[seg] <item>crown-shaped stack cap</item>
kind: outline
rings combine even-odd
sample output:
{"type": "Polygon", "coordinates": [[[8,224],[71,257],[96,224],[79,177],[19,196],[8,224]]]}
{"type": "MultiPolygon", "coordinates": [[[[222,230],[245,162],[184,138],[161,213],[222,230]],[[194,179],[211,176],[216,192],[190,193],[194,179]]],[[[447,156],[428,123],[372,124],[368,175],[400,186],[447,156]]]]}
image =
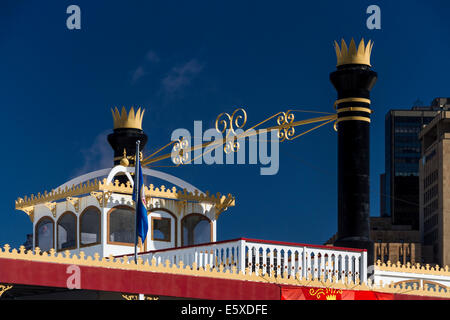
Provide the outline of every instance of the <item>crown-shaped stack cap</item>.
{"type": "Polygon", "coordinates": [[[363,37],[357,49],[356,45],[353,37],[348,48],[343,38],[341,41],[341,48],[336,41],[334,42],[335,46],[336,53],[337,59],[337,66],[345,65],[350,64],[361,64],[371,66],[370,61],[370,57],[373,45],[373,43],[370,39],[365,46],[364,39],[363,37]]]}
{"type": "Polygon", "coordinates": [[[114,129],[123,128],[129,128],[138,129],[142,130],[142,123],[143,115],[145,110],[140,108],[139,107],[135,113],[133,106],[130,110],[128,114],[124,106],[120,114],[116,106],[115,109],[111,109],[114,121],[114,129]]]}

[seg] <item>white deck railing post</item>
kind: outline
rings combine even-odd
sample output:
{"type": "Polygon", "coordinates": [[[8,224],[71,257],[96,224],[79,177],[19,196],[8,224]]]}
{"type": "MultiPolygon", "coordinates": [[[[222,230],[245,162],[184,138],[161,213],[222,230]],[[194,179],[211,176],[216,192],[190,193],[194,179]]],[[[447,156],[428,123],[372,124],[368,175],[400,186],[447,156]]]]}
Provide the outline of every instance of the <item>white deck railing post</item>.
{"type": "Polygon", "coordinates": [[[362,254],[360,267],[361,273],[360,271],[361,276],[360,279],[361,283],[366,283],[367,281],[367,267],[368,269],[367,260],[367,251],[363,251],[362,254]]]}
{"type": "Polygon", "coordinates": [[[303,247],[302,257],[302,261],[301,265],[302,269],[302,279],[306,279],[307,273],[307,248],[305,247],[303,247]]]}
{"type": "Polygon", "coordinates": [[[239,239],[239,244],[238,267],[238,271],[241,273],[245,274],[245,270],[246,266],[245,262],[246,260],[246,241],[241,239],[240,241],[239,239]]]}

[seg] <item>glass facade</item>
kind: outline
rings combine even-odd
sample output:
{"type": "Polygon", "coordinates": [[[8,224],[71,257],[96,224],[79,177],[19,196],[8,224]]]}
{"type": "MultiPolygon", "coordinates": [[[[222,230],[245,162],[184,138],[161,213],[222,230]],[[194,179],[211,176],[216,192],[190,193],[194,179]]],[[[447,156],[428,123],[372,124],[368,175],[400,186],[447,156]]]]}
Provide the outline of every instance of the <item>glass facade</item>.
{"type": "Polygon", "coordinates": [[[418,229],[419,217],[419,163],[421,156],[421,144],[418,136],[424,125],[428,124],[434,117],[438,111],[430,107],[422,107],[409,110],[391,110],[386,114],[385,123],[385,175],[383,179],[384,185],[381,189],[384,190],[381,202],[383,206],[380,211],[382,216],[391,216],[393,224],[401,224],[412,225],[413,229],[418,229]]]}
{"type": "Polygon", "coordinates": [[[419,172],[419,162],[421,153],[420,149],[421,147],[418,135],[422,127],[424,118],[420,117],[407,117],[402,116],[394,118],[394,172],[395,176],[418,176],[419,172]]]}

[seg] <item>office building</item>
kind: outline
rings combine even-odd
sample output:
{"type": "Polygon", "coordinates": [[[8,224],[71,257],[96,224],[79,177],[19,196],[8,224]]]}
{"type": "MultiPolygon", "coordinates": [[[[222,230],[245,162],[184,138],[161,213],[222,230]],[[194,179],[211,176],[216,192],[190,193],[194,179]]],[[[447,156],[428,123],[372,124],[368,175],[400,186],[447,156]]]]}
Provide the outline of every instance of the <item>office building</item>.
{"type": "Polygon", "coordinates": [[[431,106],[415,106],[410,110],[391,110],[386,114],[385,123],[385,168],[386,172],[380,177],[381,187],[381,198],[380,200],[382,217],[391,217],[393,225],[411,225],[413,230],[419,230],[419,162],[421,155],[421,150],[420,141],[418,135],[421,129],[432,120],[441,109],[447,110],[450,106],[450,98],[437,98],[432,101],[431,106]]]}
{"type": "Polygon", "coordinates": [[[446,265],[450,264],[450,198],[447,196],[450,192],[450,111],[443,111],[437,114],[435,118],[420,132],[420,137],[422,149],[422,157],[419,165],[420,195],[420,231],[423,244],[423,254],[425,261],[442,265],[446,265]]]}

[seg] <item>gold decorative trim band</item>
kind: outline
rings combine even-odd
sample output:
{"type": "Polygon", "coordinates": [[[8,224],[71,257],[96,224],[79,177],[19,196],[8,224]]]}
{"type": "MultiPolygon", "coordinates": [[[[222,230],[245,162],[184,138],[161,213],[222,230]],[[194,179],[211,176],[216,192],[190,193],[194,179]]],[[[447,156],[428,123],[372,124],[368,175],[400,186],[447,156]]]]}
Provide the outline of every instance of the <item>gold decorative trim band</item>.
{"type": "Polygon", "coordinates": [[[357,111],[370,113],[370,115],[374,111],[369,108],[361,107],[346,107],[348,108],[343,108],[337,109],[337,113],[345,112],[350,111],[357,111]]]}
{"type": "Polygon", "coordinates": [[[370,118],[366,117],[358,116],[350,116],[346,117],[339,118],[336,120],[336,124],[342,121],[348,121],[353,120],[360,121],[371,122],[370,118]]]}
{"type": "MultiPolygon", "coordinates": [[[[126,194],[132,195],[133,189],[129,181],[125,184],[121,183],[117,180],[108,184],[106,178],[101,181],[97,180],[89,181],[75,185],[70,188],[52,190],[50,193],[46,191],[42,194],[38,192],[38,196],[32,195],[28,197],[18,198],[15,202],[15,209],[24,211],[31,219],[34,212],[34,206],[38,204],[45,204],[52,212],[56,217],[56,203],[53,201],[63,200],[67,201],[67,197],[75,204],[80,200],[73,197],[78,196],[82,196],[89,194],[96,197],[99,203],[104,195],[98,192],[108,192],[126,194]]],[[[189,192],[185,189],[179,190],[175,187],[169,189],[164,186],[158,188],[151,184],[148,187],[144,186],[145,197],[150,197],[170,199],[181,201],[206,202],[214,204],[217,216],[229,207],[235,206],[235,198],[231,194],[225,195],[218,193],[212,194],[208,191],[201,193],[197,190],[189,192]]]]}
{"type": "Polygon", "coordinates": [[[341,103],[352,102],[360,102],[370,104],[371,102],[371,100],[366,98],[350,97],[351,98],[346,98],[340,99],[335,101],[334,106],[335,110],[336,108],[336,106],[341,103]]]}

